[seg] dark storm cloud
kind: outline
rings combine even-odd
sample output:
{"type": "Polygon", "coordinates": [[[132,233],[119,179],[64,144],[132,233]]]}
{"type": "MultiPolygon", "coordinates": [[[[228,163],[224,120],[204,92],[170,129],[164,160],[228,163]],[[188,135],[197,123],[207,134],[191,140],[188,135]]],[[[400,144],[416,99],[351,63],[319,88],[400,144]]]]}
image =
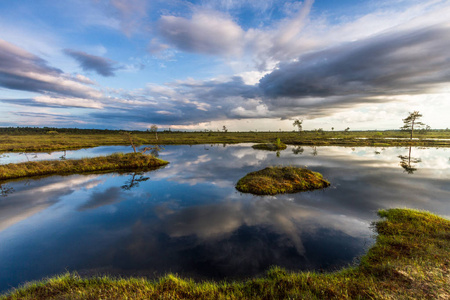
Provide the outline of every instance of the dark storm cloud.
{"type": "Polygon", "coordinates": [[[399,95],[412,95],[432,92],[450,80],[450,28],[442,26],[434,26],[416,30],[405,30],[385,33],[301,56],[294,62],[280,64],[277,69],[263,77],[257,85],[247,85],[241,77],[236,76],[225,82],[214,81],[192,82],[178,82],[168,86],[176,95],[157,95],[163,97],[189,99],[197,102],[197,106],[204,104],[204,110],[199,110],[196,106],[183,103],[172,107],[160,108],[174,114],[158,115],[149,111],[148,117],[162,124],[189,124],[207,121],[234,118],[289,118],[302,114],[311,117],[320,117],[329,115],[339,109],[350,108],[357,104],[387,102],[399,95]]]}
{"type": "MultiPolygon", "coordinates": [[[[197,105],[182,103],[164,107],[167,101],[161,101],[160,109],[170,113],[162,115],[156,113],[157,109],[149,112],[140,120],[150,120],[164,124],[189,124],[208,121],[235,118],[290,118],[301,114],[311,117],[321,117],[329,115],[338,109],[351,108],[358,104],[388,102],[400,95],[413,95],[433,92],[450,80],[450,28],[442,26],[434,26],[421,29],[396,31],[386,33],[301,56],[294,62],[280,64],[277,69],[263,77],[257,85],[247,85],[240,76],[231,77],[228,81],[177,82],[166,87],[173,90],[173,95],[148,92],[157,99],[188,99],[197,105]]],[[[136,112],[137,116],[144,116],[142,112],[136,112]]]]}
{"type": "Polygon", "coordinates": [[[107,77],[115,76],[114,72],[118,69],[115,65],[116,64],[114,61],[101,57],[93,55],[80,51],[69,49],[65,49],[64,52],[79,62],[81,68],[85,71],[94,71],[100,75],[107,77]]]}
{"type": "Polygon", "coordinates": [[[385,95],[418,94],[430,91],[439,84],[450,82],[450,29],[443,27],[431,27],[419,30],[385,34],[300,57],[297,62],[281,64],[278,69],[262,78],[259,85],[268,102],[281,97],[300,99],[310,97],[323,98],[345,96],[358,96],[352,101],[363,102],[365,97],[385,95]]]}
{"type": "Polygon", "coordinates": [[[5,41],[0,40],[0,86],[9,89],[33,92],[45,94],[55,94],[64,96],[84,98],[96,98],[100,97],[100,92],[85,84],[87,79],[79,77],[79,78],[64,73],[60,70],[49,66],[46,61],[24,50],[5,41]]]}
{"type": "Polygon", "coordinates": [[[127,107],[123,109],[94,112],[89,117],[114,124],[116,120],[122,124],[128,121],[166,125],[176,124],[185,125],[224,119],[279,118],[283,119],[303,115],[315,118],[330,115],[338,109],[351,108],[359,104],[388,102],[400,95],[413,95],[433,92],[450,80],[450,28],[434,26],[418,30],[406,30],[386,33],[302,56],[295,62],[283,63],[276,69],[262,78],[258,85],[249,85],[239,76],[232,77],[227,81],[210,80],[206,81],[181,81],[161,86],[151,86],[140,95],[130,94],[123,97],[129,99],[141,99],[152,100],[153,104],[127,107]]]}

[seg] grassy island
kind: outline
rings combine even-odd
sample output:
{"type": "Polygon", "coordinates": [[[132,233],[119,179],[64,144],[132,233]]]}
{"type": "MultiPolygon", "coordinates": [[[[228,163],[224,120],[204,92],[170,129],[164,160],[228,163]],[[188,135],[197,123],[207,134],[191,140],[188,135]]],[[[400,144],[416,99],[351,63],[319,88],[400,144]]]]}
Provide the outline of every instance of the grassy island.
{"type": "Polygon", "coordinates": [[[168,162],[149,155],[138,153],[130,153],[126,154],[118,153],[110,155],[91,158],[59,160],[39,161],[32,161],[23,163],[0,165],[0,180],[15,179],[25,177],[49,175],[62,175],[92,172],[120,171],[137,170],[144,170],[153,168],[168,164],[168,162]]]}
{"type": "Polygon", "coordinates": [[[330,183],[322,178],[324,177],[319,173],[311,171],[307,169],[295,167],[269,167],[259,171],[249,173],[237,182],[236,189],[245,193],[250,193],[258,195],[273,195],[283,193],[292,193],[329,187],[330,183]]]}
{"type": "Polygon", "coordinates": [[[141,278],[117,279],[106,277],[81,278],[76,274],[69,274],[28,284],[1,297],[0,300],[13,299],[226,299],[449,299],[450,292],[450,221],[429,213],[406,209],[391,209],[378,212],[383,219],[373,225],[378,235],[375,244],[360,260],[359,264],[334,273],[292,272],[276,267],[269,270],[264,277],[232,282],[215,282],[211,281],[199,282],[170,275],[152,281],[141,278]]]}
{"type": "Polygon", "coordinates": [[[282,143],[278,137],[275,143],[267,143],[257,144],[252,146],[253,149],[263,150],[272,151],[284,150],[287,148],[286,144],[282,143]]]}

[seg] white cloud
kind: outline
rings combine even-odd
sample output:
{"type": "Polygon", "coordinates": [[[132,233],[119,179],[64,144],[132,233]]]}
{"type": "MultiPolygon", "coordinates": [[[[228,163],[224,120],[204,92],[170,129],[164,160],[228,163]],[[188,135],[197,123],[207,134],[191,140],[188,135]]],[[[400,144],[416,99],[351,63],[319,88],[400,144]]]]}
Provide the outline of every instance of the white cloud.
{"type": "Polygon", "coordinates": [[[189,19],[173,16],[162,16],[158,23],[160,34],[169,43],[184,51],[195,52],[207,54],[230,55],[239,55],[242,50],[242,41],[244,33],[242,29],[234,22],[229,17],[214,11],[198,11],[189,19]]]}
{"type": "Polygon", "coordinates": [[[76,98],[65,98],[53,97],[42,95],[43,96],[38,96],[34,98],[34,101],[41,103],[57,105],[63,106],[78,107],[91,108],[100,109],[104,107],[105,106],[101,103],[93,100],[88,99],[76,98]]]}

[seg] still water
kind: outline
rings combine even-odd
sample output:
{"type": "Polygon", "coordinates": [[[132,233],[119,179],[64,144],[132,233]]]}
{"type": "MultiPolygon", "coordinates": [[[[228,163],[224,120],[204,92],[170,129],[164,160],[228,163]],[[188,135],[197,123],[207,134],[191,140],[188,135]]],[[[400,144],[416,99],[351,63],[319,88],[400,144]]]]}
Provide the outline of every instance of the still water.
{"type": "MultiPolygon", "coordinates": [[[[253,150],[250,144],[224,146],[167,146],[160,154],[160,158],[170,161],[169,165],[153,171],[142,173],[58,176],[9,182],[1,184],[0,212],[0,293],[25,282],[74,270],[85,276],[100,274],[157,277],[169,272],[198,279],[234,279],[260,275],[274,264],[293,270],[334,270],[353,263],[373,244],[373,233],[369,226],[376,218],[376,211],[382,208],[405,207],[423,209],[450,217],[450,149],[438,148],[296,147],[291,146],[279,153],[253,150]],[[274,165],[305,166],[324,175],[333,184],[327,189],[303,193],[262,197],[239,193],[234,187],[237,181],[247,173],[274,165]]],[[[129,147],[116,146],[66,152],[67,159],[129,151],[129,147]]],[[[0,163],[52,158],[59,159],[63,152],[23,156],[22,154],[3,154],[0,163]]]]}

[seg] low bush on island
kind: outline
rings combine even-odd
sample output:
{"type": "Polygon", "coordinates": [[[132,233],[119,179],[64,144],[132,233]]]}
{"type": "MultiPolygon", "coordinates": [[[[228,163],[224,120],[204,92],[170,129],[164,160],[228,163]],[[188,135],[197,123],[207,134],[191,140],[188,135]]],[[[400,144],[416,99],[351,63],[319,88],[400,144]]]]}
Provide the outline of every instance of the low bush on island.
{"type": "Polygon", "coordinates": [[[274,151],[283,150],[287,148],[286,144],[282,143],[278,137],[275,143],[267,143],[257,144],[252,146],[253,149],[261,150],[274,151]]]}
{"type": "Polygon", "coordinates": [[[121,171],[142,170],[150,169],[168,164],[168,162],[157,158],[151,155],[147,155],[139,153],[130,153],[126,154],[120,153],[116,153],[111,155],[91,158],[41,161],[32,161],[21,163],[0,165],[0,180],[14,179],[19,178],[35,176],[52,175],[62,175],[92,172],[121,171]]]}
{"type": "Polygon", "coordinates": [[[237,182],[236,189],[245,193],[250,193],[258,195],[273,195],[283,193],[293,193],[324,188],[329,186],[330,184],[321,174],[304,168],[294,167],[269,167],[259,171],[249,173],[237,182]]]}

